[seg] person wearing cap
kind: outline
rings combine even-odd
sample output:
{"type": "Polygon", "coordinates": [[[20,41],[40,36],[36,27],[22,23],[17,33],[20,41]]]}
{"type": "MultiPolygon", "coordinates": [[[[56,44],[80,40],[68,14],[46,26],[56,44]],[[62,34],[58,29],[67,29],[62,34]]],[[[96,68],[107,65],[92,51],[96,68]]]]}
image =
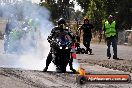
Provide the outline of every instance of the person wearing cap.
{"type": "Polygon", "coordinates": [[[79,30],[80,32],[80,36],[81,34],[81,30],[83,30],[83,44],[86,48],[87,54],[89,50],[90,56],[92,53],[92,49],[90,48],[90,44],[92,36],[92,29],[95,27],[93,25],[89,23],[89,19],[88,18],[84,18],[84,24],[80,27],[79,28],[78,32],[79,30]]]}
{"type": "Polygon", "coordinates": [[[117,25],[115,21],[113,20],[113,16],[111,15],[109,15],[108,19],[105,23],[103,29],[106,37],[107,45],[107,56],[109,60],[111,57],[110,49],[111,43],[113,48],[113,54],[114,52],[113,56],[113,60],[114,59],[118,60],[119,58],[117,56],[117,25]]]}
{"type": "MultiPolygon", "coordinates": [[[[60,18],[57,23],[59,24],[52,29],[50,34],[47,39],[50,44],[52,42],[52,38],[55,39],[61,35],[66,32],[68,36],[69,34],[70,37],[72,42],[75,42],[74,36],[72,32],[68,29],[66,27],[66,23],[65,19],[61,18],[60,18]]],[[[55,50],[54,46],[51,46],[50,52],[49,53],[47,57],[46,64],[46,66],[43,70],[43,72],[46,72],[48,68],[48,67],[51,62],[53,58],[52,57],[52,50],[55,50]]],[[[68,61],[70,68],[70,70],[74,72],[76,72],[75,68],[74,70],[73,68],[73,64],[72,66],[73,59],[71,58],[69,58],[69,63],[68,61]]],[[[57,53],[56,56],[57,58],[57,55],[60,53],[57,53]]]]}

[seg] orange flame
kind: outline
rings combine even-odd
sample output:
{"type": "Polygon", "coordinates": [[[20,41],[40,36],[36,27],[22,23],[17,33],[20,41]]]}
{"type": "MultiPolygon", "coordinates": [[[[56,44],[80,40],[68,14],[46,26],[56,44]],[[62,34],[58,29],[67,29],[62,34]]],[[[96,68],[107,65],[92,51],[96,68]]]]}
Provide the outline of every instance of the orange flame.
{"type": "Polygon", "coordinates": [[[80,66],[79,65],[78,71],[81,76],[87,75],[86,74],[86,73],[85,69],[80,66]]]}

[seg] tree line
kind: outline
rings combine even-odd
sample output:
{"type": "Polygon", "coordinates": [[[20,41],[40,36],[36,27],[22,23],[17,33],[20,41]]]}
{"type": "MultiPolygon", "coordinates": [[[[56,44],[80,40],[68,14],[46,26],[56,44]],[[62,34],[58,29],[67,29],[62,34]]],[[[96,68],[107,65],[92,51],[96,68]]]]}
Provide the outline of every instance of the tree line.
{"type": "Polygon", "coordinates": [[[114,16],[114,17],[117,22],[118,26],[120,30],[129,29],[131,29],[132,27],[132,0],[77,0],[76,1],[81,7],[83,11],[75,11],[74,8],[74,2],[75,0],[45,0],[41,0],[40,5],[43,6],[47,7],[51,12],[52,21],[53,20],[55,20],[61,17],[62,17],[68,20],[82,20],[85,16],[89,18],[91,22],[95,25],[95,30],[99,30],[101,29],[104,22],[110,14],[114,16]]]}

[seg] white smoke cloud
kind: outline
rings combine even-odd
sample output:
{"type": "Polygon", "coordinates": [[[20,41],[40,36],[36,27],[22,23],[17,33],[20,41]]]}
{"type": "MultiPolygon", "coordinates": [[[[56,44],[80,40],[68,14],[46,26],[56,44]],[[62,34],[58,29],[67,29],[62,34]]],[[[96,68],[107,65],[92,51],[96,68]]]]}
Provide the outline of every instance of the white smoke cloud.
{"type": "MultiPolygon", "coordinates": [[[[36,20],[39,22],[39,26],[38,31],[40,32],[39,37],[37,36],[36,35],[35,39],[38,39],[37,44],[37,49],[32,48],[32,46],[28,43],[32,42],[32,39],[30,38],[30,34],[24,39],[20,41],[14,41],[16,42],[12,44],[14,45],[15,43],[15,46],[18,45],[17,48],[18,50],[16,55],[16,53],[10,54],[0,54],[0,67],[12,67],[25,69],[38,70],[43,70],[43,67],[44,69],[46,63],[45,61],[50,49],[50,46],[48,42],[47,41],[47,37],[49,34],[53,26],[53,24],[49,21],[50,17],[50,12],[45,8],[38,5],[34,3],[33,4],[31,0],[6,0],[6,2],[2,1],[0,1],[0,17],[2,17],[8,19],[11,25],[10,24],[10,28],[13,30],[15,28],[21,31],[21,21],[31,19],[36,20]],[[24,49],[21,55],[21,49],[22,48],[24,49]],[[20,47],[19,45],[20,43],[20,47]],[[21,46],[22,44],[22,47],[21,46]]],[[[73,66],[76,70],[79,65],[76,59],[75,61],[74,59],[73,66]]],[[[55,66],[52,64],[51,63],[48,70],[55,70],[55,66]]],[[[29,30],[27,26],[24,30],[29,30]]],[[[67,69],[69,72],[69,66],[68,64],[67,69]]]]}
{"type": "MultiPolygon", "coordinates": [[[[21,40],[21,44],[19,41],[19,44],[24,45],[22,46],[28,50],[26,50],[22,53],[24,54],[18,54],[20,55],[14,54],[7,54],[5,55],[1,54],[0,65],[0,67],[12,67],[28,69],[38,70],[42,70],[44,68],[47,55],[48,55],[49,49],[50,49],[49,44],[47,41],[47,37],[49,34],[53,26],[53,24],[49,21],[50,17],[50,13],[47,9],[36,4],[31,2],[31,0],[16,0],[12,2],[13,1],[9,0],[12,1],[8,3],[3,1],[0,2],[0,16],[7,19],[11,22],[11,25],[16,28],[18,29],[16,30],[21,30],[20,27],[19,22],[24,19],[25,20],[30,19],[37,20],[39,23],[39,30],[40,36],[37,42],[38,45],[37,48],[38,49],[32,50],[31,46],[26,43],[30,42],[30,39],[26,38],[25,40],[21,40]]],[[[19,51],[20,50],[16,51],[19,52],[19,51]]],[[[19,48],[21,48],[20,46],[19,48]]]]}
{"type": "Polygon", "coordinates": [[[33,3],[39,3],[41,1],[39,0],[32,0],[33,3]]]}

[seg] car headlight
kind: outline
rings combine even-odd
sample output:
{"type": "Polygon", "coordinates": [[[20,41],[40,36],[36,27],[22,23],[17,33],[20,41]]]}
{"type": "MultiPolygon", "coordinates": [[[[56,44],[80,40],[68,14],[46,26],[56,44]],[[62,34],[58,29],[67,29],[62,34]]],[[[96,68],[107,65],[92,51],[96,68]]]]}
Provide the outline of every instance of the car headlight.
{"type": "Polygon", "coordinates": [[[62,47],[59,48],[62,49],[62,47]]]}

